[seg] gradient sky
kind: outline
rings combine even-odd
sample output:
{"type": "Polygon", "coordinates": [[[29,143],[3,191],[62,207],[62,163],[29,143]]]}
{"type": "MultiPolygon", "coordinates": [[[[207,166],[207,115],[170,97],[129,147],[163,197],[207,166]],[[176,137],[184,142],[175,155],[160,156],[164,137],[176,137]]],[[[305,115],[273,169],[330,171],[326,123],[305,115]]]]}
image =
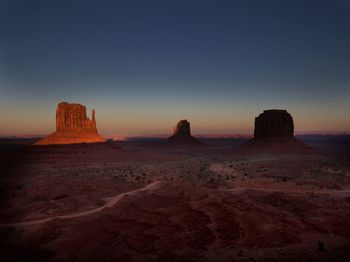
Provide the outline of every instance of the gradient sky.
{"type": "Polygon", "coordinates": [[[129,1],[19,0],[1,0],[0,8],[0,135],[47,134],[55,130],[55,111],[57,103],[61,101],[84,103],[89,110],[95,107],[98,129],[105,136],[127,136],[171,133],[173,125],[182,118],[190,120],[193,134],[252,133],[254,119],[263,109],[278,108],[286,109],[293,115],[297,131],[350,131],[350,0],[249,0],[213,1],[196,0],[129,1]]]}

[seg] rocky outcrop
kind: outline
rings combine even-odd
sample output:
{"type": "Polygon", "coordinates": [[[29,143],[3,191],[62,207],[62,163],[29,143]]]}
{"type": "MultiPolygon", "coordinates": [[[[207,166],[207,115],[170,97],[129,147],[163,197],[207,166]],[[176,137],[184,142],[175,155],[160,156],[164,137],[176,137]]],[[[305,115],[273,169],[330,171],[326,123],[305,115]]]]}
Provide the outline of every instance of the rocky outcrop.
{"type": "Polygon", "coordinates": [[[280,110],[275,109],[271,110],[266,110],[257,117],[255,119],[255,124],[254,137],[258,138],[263,137],[292,137],[294,134],[294,124],[292,116],[285,110],[280,110]]]}
{"type": "Polygon", "coordinates": [[[56,112],[56,132],[41,140],[36,143],[36,145],[66,144],[89,143],[103,142],[106,140],[98,134],[96,126],[95,114],[95,110],[92,111],[92,119],[88,118],[86,112],[86,107],[82,104],[62,102],[58,104],[56,112]]]}
{"type": "Polygon", "coordinates": [[[243,144],[241,148],[245,149],[270,150],[310,150],[310,147],[309,147],[294,137],[294,124],[292,116],[285,110],[273,109],[271,110],[266,110],[257,117],[256,116],[255,121],[254,138],[243,144]]]}
{"type": "Polygon", "coordinates": [[[68,131],[66,130],[75,131],[92,131],[97,132],[96,125],[95,114],[95,110],[92,110],[92,119],[87,118],[86,111],[86,107],[80,104],[74,103],[70,104],[66,102],[62,102],[58,104],[56,112],[56,131],[68,131]]]}
{"type": "Polygon", "coordinates": [[[196,145],[194,144],[200,145],[198,144],[203,144],[202,142],[195,138],[191,135],[190,124],[187,120],[180,120],[174,128],[174,134],[167,139],[168,144],[169,143],[176,144],[191,144],[196,145]]]}
{"type": "Polygon", "coordinates": [[[190,125],[190,123],[186,120],[180,120],[174,128],[174,135],[179,136],[181,136],[186,137],[191,136],[190,125]]]}

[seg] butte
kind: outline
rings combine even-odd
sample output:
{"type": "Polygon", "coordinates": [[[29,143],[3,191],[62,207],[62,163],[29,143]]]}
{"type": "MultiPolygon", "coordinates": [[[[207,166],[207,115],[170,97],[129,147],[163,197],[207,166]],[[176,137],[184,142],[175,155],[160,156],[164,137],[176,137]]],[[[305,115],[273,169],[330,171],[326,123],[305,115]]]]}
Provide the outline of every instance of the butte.
{"type": "Polygon", "coordinates": [[[167,143],[169,144],[178,145],[204,145],[201,141],[195,138],[191,135],[190,124],[187,120],[180,120],[174,128],[174,134],[167,139],[167,143]]]}
{"type": "Polygon", "coordinates": [[[56,112],[56,131],[47,137],[34,144],[37,145],[43,145],[66,144],[91,143],[103,142],[107,141],[99,135],[96,126],[95,114],[95,110],[92,110],[92,118],[91,120],[87,117],[86,112],[86,107],[82,104],[62,102],[58,104],[56,112]]]}
{"type": "Polygon", "coordinates": [[[285,110],[273,109],[271,110],[266,110],[257,117],[256,116],[255,121],[254,138],[245,143],[240,147],[243,149],[249,149],[276,150],[310,150],[311,148],[296,138],[294,136],[294,124],[293,117],[285,110]]]}

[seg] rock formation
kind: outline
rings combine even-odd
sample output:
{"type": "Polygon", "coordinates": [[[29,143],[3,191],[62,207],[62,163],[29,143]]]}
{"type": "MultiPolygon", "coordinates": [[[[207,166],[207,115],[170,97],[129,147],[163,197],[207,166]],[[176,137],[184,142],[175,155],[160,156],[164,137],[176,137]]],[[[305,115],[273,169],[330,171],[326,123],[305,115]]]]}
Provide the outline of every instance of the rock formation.
{"type": "Polygon", "coordinates": [[[271,110],[266,110],[257,117],[256,116],[255,121],[254,138],[245,143],[241,147],[245,149],[271,149],[276,150],[302,149],[302,150],[310,148],[294,137],[294,124],[292,116],[285,110],[273,109],[271,110]]]}
{"type": "Polygon", "coordinates": [[[257,117],[255,119],[255,124],[254,137],[258,138],[261,137],[292,137],[294,134],[294,125],[292,116],[285,110],[279,110],[273,109],[275,110],[266,110],[257,117]]]}
{"type": "Polygon", "coordinates": [[[190,125],[190,123],[186,120],[180,120],[174,128],[174,135],[179,136],[181,136],[186,137],[191,136],[190,125]]]}
{"type": "Polygon", "coordinates": [[[86,107],[82,105],[78,104],[71,104],[64,102],[58,104],[56,112],[56,131],[68,131],[66,130],[75,131],[92,131],[97,132],[96,126],[95,115],[95,110],[92,111],[92,120],[88,119],[86,113],[86,107]]]}
{"type": "Polygon", "coordinates": [[[95,110],[92,111],[92,118],[91,120],[87,117],[86,112],[86,107],[80,104],[72,103],[62,102],[58,104],[56,112],[56,132],[41,140],[36,143],[36,145],[64,144],[87,143],[103,142],[106,140],[98,134],[96,126],[95,114],[95,110]]]}
{"type": "Polygon", "coordinates": [[[194,144],[200,145],[198,144],[203,144],[202,142],[195,138],[191,135],[190,127],[190,123],[186,120],[180,120],[174,128],[174,134],[167,139],[168,144],[169,143],[178,144],[189,144],[196,145],[194,144]]]}

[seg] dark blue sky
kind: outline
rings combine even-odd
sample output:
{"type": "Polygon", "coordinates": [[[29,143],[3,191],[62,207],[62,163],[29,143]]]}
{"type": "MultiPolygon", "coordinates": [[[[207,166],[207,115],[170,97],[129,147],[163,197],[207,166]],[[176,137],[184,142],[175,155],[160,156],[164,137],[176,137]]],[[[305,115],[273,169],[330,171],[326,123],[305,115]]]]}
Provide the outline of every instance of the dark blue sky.
{"type": "Polygon", "coordinates": [[[230,133],[251,131],[254,117],[263,109],[274,108],[287,108],[295,118],[297,130],[350,131],[350,0],[286,0],[264,1],[260,0],[224,1],[76,1],[35,1],[4,0],[0,4],[0,83],[2,111],[0,119],[4,124],[0,133],[44,133],[54,129],[54,112],[56,104],[62,100],[86,104],[89,108],[96,107],[99,129],[108,135],[121,134],[126,135],[160,133],[166,133],[179,118],[189,118],[196,133],[230,133]]]}

